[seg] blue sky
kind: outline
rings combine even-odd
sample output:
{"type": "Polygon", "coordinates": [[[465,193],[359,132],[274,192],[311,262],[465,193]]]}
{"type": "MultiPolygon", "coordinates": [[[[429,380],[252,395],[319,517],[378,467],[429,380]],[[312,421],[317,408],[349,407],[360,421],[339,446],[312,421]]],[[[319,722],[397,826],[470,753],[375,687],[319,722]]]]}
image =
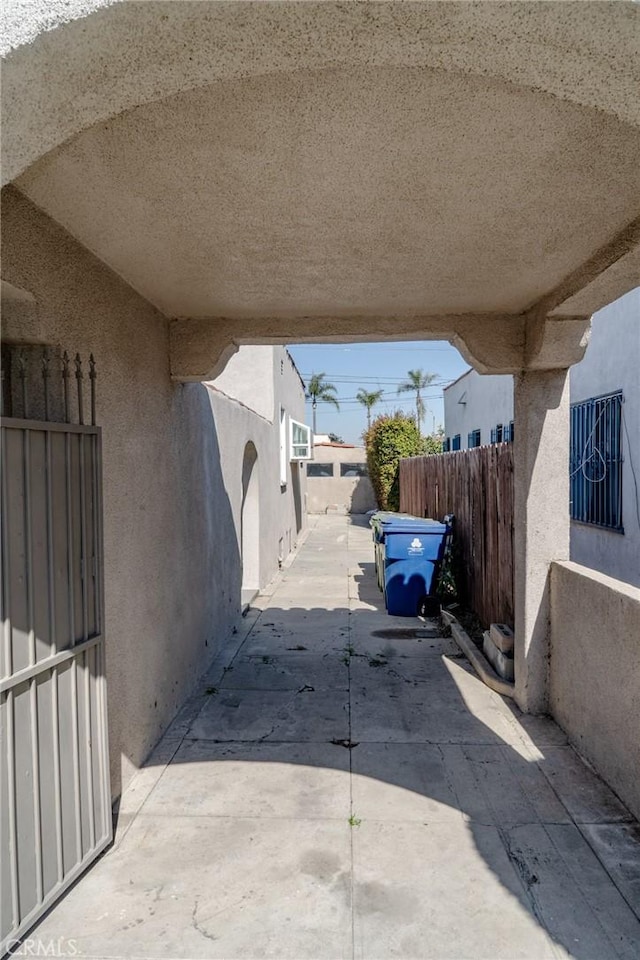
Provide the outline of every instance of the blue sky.
{"type": "MultiPolygon", "coordinates": [[[[422,429],[426,434],[444,422],[442,388],[469,368],[457,350],[446,342],[409,342],[319,345],[315,344],[289,345],[289,350],[302,376],[306,381],[314,373],[325,372],[328,381],[335,384],[340,408],[339,412],[331,404],[319,403],[317,413],[317,428],[319,433],[334,432],[350,443],[360,443],[362,433],[366,426],[366,409],[354,399],[360,386],[369,391],[384,389],[384,396],[373,411],[373,415],[398,409],[415,412],[415,394],[397,394],[397,385],[406,378],[408,369],[418,369],[437,374],[437,379],[424,395],[427,411],[422,429]]],[[[312,424],[311,405],[307,402],[306,422],[312,424]]]]}

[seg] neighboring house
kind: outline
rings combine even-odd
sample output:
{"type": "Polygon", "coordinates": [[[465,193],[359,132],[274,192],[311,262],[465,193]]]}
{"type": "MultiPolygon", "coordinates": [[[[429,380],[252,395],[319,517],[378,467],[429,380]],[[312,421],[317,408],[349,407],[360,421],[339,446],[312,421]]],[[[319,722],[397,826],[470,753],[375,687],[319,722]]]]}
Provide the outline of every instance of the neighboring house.
{"type": "Polygon", "coordinates": [[[511,375],[503,376],[493,375],[483,376],[471,368],[443,390],[444,401],[445,435],[443,446],[445,452],[461,450],[502,440],[512,439],[513,416],[513,381],[511,375]]]}
{"type": "Polygon", "coordinates": [[[583,360],[570,370],[572,436],[571,463],[571,560],[640,587],[640,286],[594,315],[590,343],[583,360]]]}
{"type": "Polygon", "coordinates": [[[323,435],[315,435],[314,459],[306,464],[307,480],[307,505],[309,514],[320,514],[333,511],[360,514],[376,508],[375,497],[367,469],[365,448],[333,442],[323,435]]]}
{"type": "Polygon", "coordinates": [[[231,505],[238,546],[242,560],[242,599],[246,604],[275,574],[279,566],[295,546],[299,534],[304,526],[305,478],[304,461],[311,456],[311,431],[301,423],[305,413],[304,385],[292,358],[284,347],[242,346],[228,363],[223,373],[207,384],[211,405],[220,436],[220,468],[231,505]],[[296,444],[295,429],[306,432],[302,444],[296,444]]]}
{"type": "MultiPolygon", "coordinates": [[[[635,585],[640,585],[640,378],[640,337],[637,330],[640,317],[640,286],[598,312],[593,317],[591,339],[583,360],[570,370],[571,420],[571,560],[635,585]]],[[[513,382],[511,376],[482,376],[472,369],[444,389],[445,427],[445,452],[513,438],[518,425],[513,421],[513,382]]]]}

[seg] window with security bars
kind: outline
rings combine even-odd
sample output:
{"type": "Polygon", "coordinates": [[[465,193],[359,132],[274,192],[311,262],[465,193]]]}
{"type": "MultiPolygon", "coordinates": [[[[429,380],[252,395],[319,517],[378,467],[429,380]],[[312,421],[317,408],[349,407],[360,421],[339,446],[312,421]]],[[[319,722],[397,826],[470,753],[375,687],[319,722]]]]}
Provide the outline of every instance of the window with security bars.
{"type": "Polygon", "coordinates": [[[623,395],[622,391],[571,404],[570,479],[570,516],[574,520],[622,532],[622,460],[621,437],[623,395]]]}
{"type": "Polygon", "coordinates": [[[461,448],[461,438],[460,434],[456,434],[452,439],[452,445],[451,447],[452,451],[459,451],[461,448]]]}
{"type": "Polygon", "coordinates": [[[480,446],[481,442],[481,433],[480,429],[475,429],[468,434],[468,447],[470,448],[480,446]]]}
{"type": "Polygon", "coordinates": [[[505,435],[507,432],[508,427],[503,430],[503,425],[499,423],[496,427],[491,430],[491,443],[499,443],[509,438],[505,435]]]}

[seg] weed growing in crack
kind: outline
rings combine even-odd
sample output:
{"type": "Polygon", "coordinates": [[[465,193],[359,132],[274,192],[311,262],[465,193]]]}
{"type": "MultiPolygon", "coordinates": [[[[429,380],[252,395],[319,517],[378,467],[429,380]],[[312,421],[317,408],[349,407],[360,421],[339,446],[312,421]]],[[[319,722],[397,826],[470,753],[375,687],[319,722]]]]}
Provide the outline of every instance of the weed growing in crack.
{"type": "Polygon", "coordinates": [[[359,827],[361,824],[361,819],[356,817],[353,813],[349,818],[348,821],[350,827],[359,827]]]}
{"type": "Polygon", "coordinates": [[[351,657],[355,656],[355,648],[350,644],[345,647],[343,652],[343,656],[341,659],[345,665],[349,666],[351,657]]]}
{"type": "Polygon", "coordinates": [[[388,661],[383,657],[379,656],[380,657],[373,657],[369,659],[369,667],[380,667],[388,665],[388,661]]]}

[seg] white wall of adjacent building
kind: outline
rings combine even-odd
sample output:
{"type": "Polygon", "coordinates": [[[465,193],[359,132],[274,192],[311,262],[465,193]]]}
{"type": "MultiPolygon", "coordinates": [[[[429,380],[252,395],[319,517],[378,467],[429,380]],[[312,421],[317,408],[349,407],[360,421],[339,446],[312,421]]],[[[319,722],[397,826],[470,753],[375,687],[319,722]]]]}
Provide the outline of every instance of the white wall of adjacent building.
{"type": "Polygon", "coordinates": [[[480,445],[491,443],[491,431],[499,424],[508,425],[513,419],[513,376],[484,376],[471,369],[447,387],[444,392],[445,435],[451,442],[456,435],[460,435],[460,449],[467,449],[469,432],[480,429],[480,445]]]}
{"type": "MultiPolygon", "coordinates": [[[[623,395],[621,440],[622,450],[622,531],[616,531],[592,524],[571,520],[571,560],[634,585],[640,584],[640,286],[596,313],[593,318],[590,341],[583,360],[572,368],[570,374],[571,403],[577,403],[621,390],[623,395]]],[[[444,390],[445,436],[451,443],[456,434],[460,434],[460,449],[467,449],[469,432],[477,429],[481,430],[481,444],[491,443],[491,431],[499,424],[509,424],[513,419],[513,378],[509,376],[483,376],[470,369],[444,390]]]]}

